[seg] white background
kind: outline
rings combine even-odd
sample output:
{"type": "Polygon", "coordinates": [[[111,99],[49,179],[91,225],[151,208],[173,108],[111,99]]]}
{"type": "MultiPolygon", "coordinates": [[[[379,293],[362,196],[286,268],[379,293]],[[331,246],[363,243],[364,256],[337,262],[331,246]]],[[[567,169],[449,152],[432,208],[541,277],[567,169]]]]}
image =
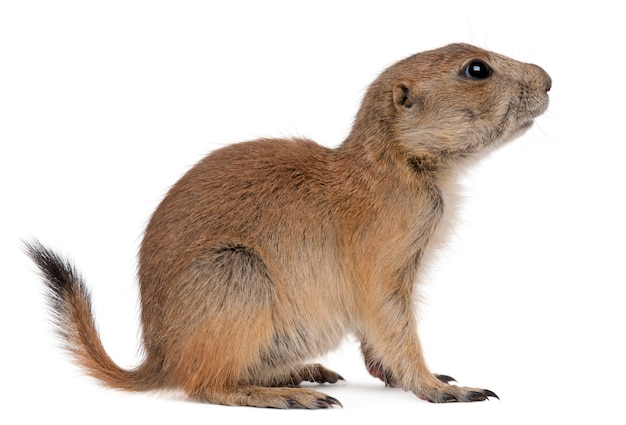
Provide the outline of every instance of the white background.
{"type": "Polygon", "coordinates": [[[383,422],[436,423],[625,423],[624,264],[626,234],[624,196],[625,99],[623,14],[609,1],[582,2],[420,1],[211,2],[197,1],[21,1],[0,2],[0,262],[2,269],[0,308],[2,385],[0,391],[0,423],[36,423],[42,420],[69,423],[217,423],[245,420],[257,423],[378,423],[383,422]],[[96,317],[106,349],[119,364],[130,368],[138,362],[138,316],[134,258],[144,225],[168,187],[200,157],[221,145],[262,136],[302,135],[335,147],[347,134],[365,88],[382,69],[406,55],[457,41],[468,42],[545,68],[553,78],[550,109],[526,135],[494,154],[467,175],[464,206],[456,234],[429,273],[419,314],[422,341],[432,370],[456,377],[461,385],[486,387],[500,394],[501,401],[434,406],[400,390],[387,389],[365,371],[356,343],[350,341],[322,361],[345,376],[347,383],[321,389],[342,401],[344,409],[311,412],[237,408],[198,404],[156,394],[129,394],[101,388],[74,368],[51,332],[40,282],[21,250],[20,239],[36,237],[74,259],[92,289],[96,317]]]}

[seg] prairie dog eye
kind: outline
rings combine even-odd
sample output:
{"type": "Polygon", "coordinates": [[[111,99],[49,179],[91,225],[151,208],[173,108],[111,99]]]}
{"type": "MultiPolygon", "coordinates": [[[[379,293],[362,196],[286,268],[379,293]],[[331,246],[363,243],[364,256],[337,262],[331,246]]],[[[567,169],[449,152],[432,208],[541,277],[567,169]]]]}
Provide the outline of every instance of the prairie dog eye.
{"type": "Polygon", "coordinates": [[[492,70],[487,64],[480,60],[473,60],[465,67],[464,72],[465,76],[469,77],[469,78],[481,80],[489,78],[492,74],[492,70]]]}

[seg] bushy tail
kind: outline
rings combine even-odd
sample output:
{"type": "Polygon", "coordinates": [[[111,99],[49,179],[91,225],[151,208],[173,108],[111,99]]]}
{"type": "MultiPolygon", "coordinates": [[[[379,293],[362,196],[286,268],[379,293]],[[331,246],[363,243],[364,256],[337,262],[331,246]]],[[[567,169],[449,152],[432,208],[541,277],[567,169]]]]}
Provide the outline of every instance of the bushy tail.
{"type": "Polygon", "coordinates": [[[140,391],[154,389],[154,372],[147,361],[136,370],[126,370],[121,368],[109,357],[104,348],[94,322],[91,305],[89,292],[78,273],[70,263],[36,241],[25,243],[25,251],[39,268],[47,288],[47,294],[50,307],[57,330],[63,340],[66,349],[72,354],[78,365],[82,367],[88,374],[110,387],[131,391],[140,391]]]}

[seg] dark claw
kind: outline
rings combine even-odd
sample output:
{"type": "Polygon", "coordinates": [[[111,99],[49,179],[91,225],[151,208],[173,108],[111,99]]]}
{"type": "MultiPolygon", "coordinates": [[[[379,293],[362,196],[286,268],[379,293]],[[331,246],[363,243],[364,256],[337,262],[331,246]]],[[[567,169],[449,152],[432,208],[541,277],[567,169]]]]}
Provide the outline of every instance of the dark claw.
{"type": "Polygon", "coordinates": [[[287,399],[288,408],[293,409],[308,409],[306,408],[321,409],[331,408],[336,405],[343,408],[342,404],[336,399],[334,397],[326,396],[325,398],[321,398],[316,400],[315,404],[308,406],[301,403],[293,399],[287,399]]]}
{"type": "Polygon", "coordinates": [[[487,394],[484,394],[480,392],[474,391],[472,391],[468,393],[469,400],[472,401],[481,401],[488,400],[488,398],[487,394]]]}
{"type": "Polygon", "coordinates": [[[306,407],[297,401],[293,399],[288,399],[286,400],[289,409],[302,409],[306,407]]]}
{"type": "Polygon", "coordinates": [[[440,381],[447,384],[451,382],[455,382],[457,381],[453,378],[447,375],[443,375],[439,374],[434,376],[440,381]]]}
{"type": "Polygon", "coordinates": [[[483,390],[483,394],[488,397],[493,397],[499,400],[499,398],[496,393],[492,392],[494,391],[487,390],[483,390]]]}
{"type": "Polygon", "coordinates": [[[499,399],[499,397],[493,392],[489,390],[481,390],[480,392],[476,391],[472,391],[468,394],[470,401],[481,401],[488,400],[489,397],[493,397],[499,399]]]}
{"type": "Polygon", "coordinates": [[[443,402],[457,402],[458,400],[454,395],[446,393],[444,393],[443,396],[443,402]]]}
{"type": "Polygon", "coordinates": [[[335,406],[336,405],[343,408],[342,404],[336,399],[334,397],[328,396],[324,399],[319,399],[317,402],[316,407],[319,408],[331,408],[335,406]]]}

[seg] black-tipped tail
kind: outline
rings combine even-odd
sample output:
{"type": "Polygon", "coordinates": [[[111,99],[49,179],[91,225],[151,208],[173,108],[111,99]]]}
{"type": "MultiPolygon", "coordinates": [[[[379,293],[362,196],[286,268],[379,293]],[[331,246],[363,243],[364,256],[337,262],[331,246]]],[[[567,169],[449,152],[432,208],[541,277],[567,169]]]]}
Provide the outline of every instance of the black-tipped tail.
{"type": "Polygon", "coordinates": [[[57,330],[63,340],[65,347],[74,357],[76,361],[87,373],[110,387],[132,391],[139,391],[153,389],[154,379],[146,363],[135,371],[128,371],[117,366],[107,354],[102,344],[94,322],[91,305],[89,292],[78,273],[72,264],[38,242],[24,242],[25,251],[38,267],[40,271],[47,288],[47,297],[57,330]]]}

